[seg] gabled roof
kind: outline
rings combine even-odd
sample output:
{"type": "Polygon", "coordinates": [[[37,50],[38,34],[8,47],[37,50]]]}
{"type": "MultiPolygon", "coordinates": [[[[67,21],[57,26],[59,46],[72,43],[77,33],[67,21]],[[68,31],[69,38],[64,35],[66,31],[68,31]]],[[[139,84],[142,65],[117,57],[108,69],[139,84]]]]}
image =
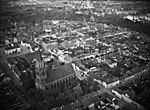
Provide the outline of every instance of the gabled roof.
{"type": "Polygon", "coordinates": [[[75,72],[70,62],[69,64],[63,65],[58,67],[51,70],[48,70],[47,74],[47,78],[46,81],[45,79],[46,83],[50,83],[57,80],[61,79],[70,75],[76,74],[75,73],[75,72]]]}
{"type": "Polygon", "coordinates": [[[13,46],[7,46],[6,45],[5,50],[9,50],[13,49],[20,48],[20,46],[21,45],[17,44],[13,46]]]}

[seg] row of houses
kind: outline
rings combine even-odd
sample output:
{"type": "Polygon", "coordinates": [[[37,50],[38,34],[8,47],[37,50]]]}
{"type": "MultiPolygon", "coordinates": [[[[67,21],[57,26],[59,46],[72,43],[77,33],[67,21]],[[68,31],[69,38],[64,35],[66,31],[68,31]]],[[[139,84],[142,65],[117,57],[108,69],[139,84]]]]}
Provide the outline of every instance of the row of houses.
{"type": "Polygon", "coordinates": [[[116,89],[112,89],[112,93],[114,93],[118,98],[122,99],[127,102],[130,103],[134,102],[119,90],[120,89],[114,88],[116,89]]]}
{"type": "Polygon", "coordinates": [[[5,54],[8,55],[15,53],[17,53],[21,52],[27,48],[30,52],[33,52],[33,50],[30,44],[26,43],[25,44],[22,40],[20,43],[11,43],[5,46],[5,54]]]}
{"type": "Polygon", "coordinates": [[[21,52],[21,49],[19,44],[9,44],[11,45],[7,45],[5,48],[5,54],[10,55],[8,54],[17,53],[21,52]]]}

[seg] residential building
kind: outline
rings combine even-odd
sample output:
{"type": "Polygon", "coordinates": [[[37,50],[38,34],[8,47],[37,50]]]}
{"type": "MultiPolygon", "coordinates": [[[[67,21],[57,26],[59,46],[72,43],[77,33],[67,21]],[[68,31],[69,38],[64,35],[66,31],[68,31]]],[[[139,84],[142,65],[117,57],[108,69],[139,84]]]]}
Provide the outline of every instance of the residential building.
{"type": "Polygon", "coordinates": [[[48,43],[42,42],[42,46],[45,51],[53,50],[54,49],[58,48],[58,43],[56,42],[48,43]]]}
{"type": "Polygon", "coordinates": [[[9,54],[21,52],[21,49],[19,44],[10,44],[6,46],[5,49],[5,54],[9,55],[9,54]]]}

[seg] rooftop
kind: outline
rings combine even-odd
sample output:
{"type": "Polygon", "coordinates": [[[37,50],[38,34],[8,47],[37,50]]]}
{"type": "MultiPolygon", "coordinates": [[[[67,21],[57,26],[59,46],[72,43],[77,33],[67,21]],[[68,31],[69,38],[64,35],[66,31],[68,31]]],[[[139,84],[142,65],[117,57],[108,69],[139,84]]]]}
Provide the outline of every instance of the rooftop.
{"type": "Polygon", "coordinates": [[[20,45],[18,44],[14,44],[16,45],[13,44],[11,45],[7,45],[5,48],[5,50],[9,50],[17,48],[20,48],[20,45]]]}
{"type": "Polygon", "coordinates": [[[69,64],[63,65],[58,67],[51,70],[48,70],[47,74],[48,76],[46,80],[45,79],[46,83],[50,83],[54,81],[56,81],[63,78],[68,76],[71,75],[75,74],[75,73],[71,64],[70,62],[69,64]]]}

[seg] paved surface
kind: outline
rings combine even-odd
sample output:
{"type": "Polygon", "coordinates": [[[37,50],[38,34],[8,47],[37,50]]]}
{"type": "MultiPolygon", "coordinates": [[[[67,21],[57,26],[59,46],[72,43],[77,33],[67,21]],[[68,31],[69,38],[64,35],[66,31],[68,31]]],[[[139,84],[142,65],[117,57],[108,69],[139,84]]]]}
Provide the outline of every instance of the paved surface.
{"type": "Polygon", "coordinates": [[[117,35],[121,35],[127,33],[127,31],[122,31],[124,32],[120,32],[116,33],[103,36],[103,38],[112,37],[113,37],[117,35]]]}

